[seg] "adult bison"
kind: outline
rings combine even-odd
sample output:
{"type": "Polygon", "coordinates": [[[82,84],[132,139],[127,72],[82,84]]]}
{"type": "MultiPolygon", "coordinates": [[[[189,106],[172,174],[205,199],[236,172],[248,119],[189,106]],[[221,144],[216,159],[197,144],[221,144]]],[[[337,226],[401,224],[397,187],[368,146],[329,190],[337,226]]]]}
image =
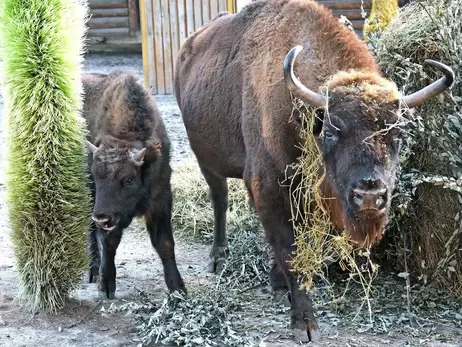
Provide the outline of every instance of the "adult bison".
{"type": "Polygon", "coordinates": [[[285,179],[286,168],[300,157],[300,123],[292,120],[292,94],[317,109],[318,119],[314,132],[322,155],[326,177],[322,190],[323,196],[336,198],[331,205],[332,224],[345,229],[357,243],[372,243],[380,238],[387,221],[398,156],[403,116],[398,111],[401,101],[412,108],[441,93],[453,83],[453,73],[449,68],[437,62],[429,62],[446,75],[422,90],[401,99],[395,84],[381,77],[379,69],[367,47],[355,34],[347,29],[324,7],[311,0],[271,0],[251,3],[236,14],[221,13],[188,38],[180,49],[176,66],[175,91],[190,143],[210,190],[214,212],[214,241],[210,255],[210,270],[216,270],[227,254],[226,220],[227,200],[227,177],[243,178],[252,196],[258,214],[275,255],[275,265],[271,272],[273,289],[290,289],[291,311],[291,325],[297,338],[304,342],[315,339],[320,335],[310,300],[306,293],[299,290],[296,275],[290,271],[290,257],[295,249],[288,188],[279,183],[285,179]]]}
{"type": "Polygon", "coordinates": [[[91,175],[92,192],[94,203],[92,217],[93,221],[89,233],[90,249],[92,261],[88,279],[93,282],[94,276],[99,273],[99,291],[109,299],[113,299],[116,289],[116,271],[114,259],[124,229],[128,227],[135,216],[144,216],[152,244],[162,260],[166,285],[170,291],[178,290],[186,292],[185,286],[176,265],[171,220],[172,196],[170,181],[171,174],[170,159],[170,143],[158,108],[148,91],[144,89],[134,75],[121,71],[114,71],[107,75],[101,74],[85,74],[82,79],[84,94],[83,115],[87,122],[89,132],[87,146],[89,150],[88,163],[91,175]]]}

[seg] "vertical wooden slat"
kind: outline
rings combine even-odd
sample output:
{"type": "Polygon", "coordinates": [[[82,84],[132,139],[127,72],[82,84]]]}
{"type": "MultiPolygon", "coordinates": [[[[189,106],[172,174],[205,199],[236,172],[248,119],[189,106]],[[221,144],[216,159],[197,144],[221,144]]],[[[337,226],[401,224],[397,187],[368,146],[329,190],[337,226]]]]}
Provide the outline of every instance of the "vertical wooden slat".
{"type": "Polygon", "coordinates": [[[141,5],[142,35],[143,69],[144,67],[144,79],[145,87],[149,89],[151,88],[151,92],[157,94],[157,77],[155,61],[154,36],[153,13],[152,0],[144,0],[146,1],[141,1],[141,5]]]}
{"type": "Polygon", "coordinates": [[[196,31],[201,25],[202,23],[202,0],[194,0],[194,27],[196,31]]]}
{"type": "Polygon", "coordinates": [[[165,79],[165,87],[164,94],[168,94],[173,92],[172,81],[173,77],[172,58],[172,42],[170,32],[170,22],[169,3],[171,3],[171,0],[162,0],[161,2],[162,20],[163,56],[165,79]]]}
{"type": "Polygon", "coordinates": [[[154,39],[155,59],[157,82],[157,94],[165,94],[165,83],[164,62],[163,47],[162,24],[162,18],[161,3],[169,0],[153,0],[153,7],[154,29],[154,39]]]}
{"type": "Polygon", "coordinates": [[[195,30],[194,23],[194,0],[186,0],[186,6],[187,26],[187,34],[188,36],[192,34],[195,30]]]}
{"type": "Polygon", "coordinates": [[[179,35],[179,28],[178,23],[179,25],[178,12],[178,2],[182,0],[170,0],[170,34],[172,45],[172,79],[175,71],[175,63],[176,59],[179,49],[180,42],[179,35]]]}
{"type": "Polygon", "coordinates": [[[129,31],[130,35],[135,35],[139,32],[140,28],[140,24],[139,20],[140,18],[139,9],[139,5],[138,0],[128,0],[129,22],[129,31]]]}
{"type": "Polygon", "coordinates": [[[219,1],[217,0],[211,0],[210,3],[210,8],[211,18],[214,18],[217,14],[219,11],[219,1]]]}
{"type": "Polygon", "coordinates": [[[187,36],[187,26],[186,13],[185,0],[178,0],[177,4],[178,18],[179,41],[180,47],[181,47],[187,36]]]}
{"type": "Polygon", "coordinates": [[[226,11],[227,9],[227,0],[217,0],[219,4],[219,9],[220,13],[222,11],[226,11]]]}
{"type": "Polygon", "coordinates": [[[203,24],[207,23],[210,19],[210,11],[209,0],[202,0],[202,24],[203,24]]]}

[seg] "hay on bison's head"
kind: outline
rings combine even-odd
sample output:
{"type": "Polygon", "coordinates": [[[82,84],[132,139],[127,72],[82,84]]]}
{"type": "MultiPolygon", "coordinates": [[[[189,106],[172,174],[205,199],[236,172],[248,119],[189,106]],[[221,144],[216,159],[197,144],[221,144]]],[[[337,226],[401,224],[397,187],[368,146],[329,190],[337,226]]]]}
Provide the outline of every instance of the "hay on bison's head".
{"type": "Polygon", "coordinates": [[[390,229],[388,237],[394,251],[392,257],[386,255],[390,250],[381,254],[387,262],[395,260],[395,266],[402,268],[407,255],[410,273],[425,280],[431,280],[457,295],[462,297],[462,228],[460,221],[462,214],[462,198],[460,194],[462,190],[462,52],[462,19],[460,11],[462,0],[428,0],[411,3],[402,9],[382,34],[377,44],[377,60],[385,75],[396,82],[407,94],[423,88],[431,82],[441,77],[439,73],[424,63],[424,59],[433,59],[449,65],[454,71],[456,79],[453,88],[438,97],[428,101],[415,111],[416,119],[411,128],[411,136],[404,147],[399,180],[393,204],[395,225],[400,227],[390,229]],[[402,242],[406,238],[407,248],[402,242]]]}
{"type": "Polygon", "coordinates": [[[304,144],[301,148],[302,154],[297,161],[290,166],[291,175],[286,178],[291,182],[290,186],[291,202],[291,210],[297,250],[292,259],[292,267],[299,275],[299,280],[303,289],[308,290],[314,290],[314,278],[317,276],[328,282],[325,272],[328,265],[333,262],[338,262],[342,269],[350,272],[350,279],[359,282],[363,287],[365,296],[363,303],[369,304],[369,296],[372,288],[371,284],[377,273],[378,268],[370,259],[368,249],[355,248],[354,244],[349,239],[347,234],[332,227],[330,221],[330,212],[326,210],[324,198],[320,194],[319,188],[325,178],[322,167],[322,157],[313,134],[313,129],[315,118],[314,111],[298,99],[294,99],[294,109],[300,114],[301,128],[301,135],[304,140],[304,144]],[[366,262],[361,265],[357,262],[358,257],[366,257],[366,262]],[[295,185],[295,178],[300,179],[300,183],[295,185]]]}
{"type": "MultiPolygon", "coordinates": [[[[171,180],[173,196],[172,225],[174,233],[185,236],[200,236],[210,240],[213,236],[213,211],[210,200],[208,196],[208,187],[196,161],[190,160],[173,166],[172,180],[171,180]]],[[[227,213],[227,229],[230,233],[240,230],[255,230],[259,228],[259,221],[253,209],[250,204],[247,191],[242,180],[234,179],[228,179],[228,188],[229,192],[228,197],[229,207],[227,213]]]]}

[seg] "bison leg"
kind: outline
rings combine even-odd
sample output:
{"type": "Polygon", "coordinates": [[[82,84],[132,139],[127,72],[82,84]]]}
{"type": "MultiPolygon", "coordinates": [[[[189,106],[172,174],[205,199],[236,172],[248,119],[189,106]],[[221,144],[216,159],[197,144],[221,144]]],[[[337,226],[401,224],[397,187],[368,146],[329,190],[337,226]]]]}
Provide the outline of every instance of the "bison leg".
{"type": "Polygon", "coordinates": [[[269,275],[270,283],[274,293],[274,297],[275,301],[279,303],[283,303],[288,306],[290,306],[290,302],[291,300],[289,287],[285,276],[276,262],[275,261],[269,275]]]}
{"type": "Polygon", "coordinates": [[[267,177],[264,181],[257,179],[252,181],[251,186],[257,211],[266,234],[268,240],[272,246],[275,257],[277,268],[272,271],[277,283],[281,289],[281,279],[278,272],[283,274],[290,292],[291,316],[291,327],[294,331],[297,342],[305,342],[318,340],[320,335],[318,326],[314,316],[311,300],[306,292],[299,290],[299,286],[296,279],[296,274],[293,273],[290,263],[292,251],[295,251],[294,242],[294,234],[292,226],[289,220],[289,213],[284,213],[288,208],[283,204],[284,200],[280,195],[279,187],[273,182],[277,181],[267,177]]]}
{"type": "Polygon", "coordinates": [[[170,193],[166,200],[163,210],[155,212],[145,216],[146,222],[146,226],[150,236],[151,242],[156,251],[161,259],[163,266],[165,282],[170,292],[176,291],[180,291],[187,293],[183,280],[178,270],[175,257],[174,247],[175,247],[171,223],[171,216],[172,198],[170,193]]]}
{"type": "Polygon", "coordinates": [[[96,282],[96,277],[98,276],[100,264],[100,254],[98,249],[98,245],[96,237],[96,227],[93,222],[88,233],[88,240],[90,256],[90,266],[88,272],[88,283],[92,283],[96,282]]]}
{"type": "Polygon", "coordinates": [[[116,278],[115,255],[122,236],[122,231],[117,229],[110,232],[107,232],[102,229],[98,228],[96,230],[96,237],[101,258],[100,271],[99,270],[100,277],[99,286],[98,288],[101,294],[109,299],[114,299],[116,287],[116,278]]]}
{"type": "Polygon", "coordinates": [[[279,254],[277,261],[286,278],[288,286],[290,290],[291,314],[291,328],[293,329],[296,340],[302,342],[317,341],[320,337],[319,329],[313,313],[313,309],[311,300],[306,292],[299,290],[299,283],[297,282],[296,275],[291,270],[289,262],[293,251],[293,245],[287,246],[285,248],[275,247],[275,254],[279,254]]]}
{"type": "Polygon", "coordinates": [[[214,213],[214,232],[212,249],[209,256],[208,271],[218,273],[222,270],[228,254],[228,245],[226,231],[226,215],[228,207],[228,187],[226,178],[221,177],[202,167],[200,168],[210,189],[211,201],[214,213]]]}

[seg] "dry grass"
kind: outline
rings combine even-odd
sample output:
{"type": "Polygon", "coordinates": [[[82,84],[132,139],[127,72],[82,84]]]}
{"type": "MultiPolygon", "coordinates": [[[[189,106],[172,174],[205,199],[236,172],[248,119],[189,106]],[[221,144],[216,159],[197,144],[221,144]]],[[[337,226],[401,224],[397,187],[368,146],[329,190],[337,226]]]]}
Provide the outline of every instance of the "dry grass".
{"type": "MultiPolygon", "coordinates": [[[[172,182],[172,186],[174,201],[172,215],[172,224],[175,234],[186,236],[199,236],[210,240],[213,236],[213,210],[208,195],[208,187],[196,161],[192,160],[173,166],[172,182]]],[[[227,231],[230,233],[241,230],[256,230],[259,226],[259,222],[255,212],[249,203],[247,191],[242,180],[234,179],[228,179],[229,199],[229,207],[227,213],[227,231]]]]}
{"type": "Polygon", "coordinates": [[[318,276],[327,282],[326,272],[328,264],[338,261],[342,269],[350,272],[350,280],[360,284],[364,292],[363,300],[359,310],[367,302],[369,314],[372,313],[369,300],[373,280],[377,274],[378,268],[369,258],[370,252],[367,250],[355,249],[347,234],[335,229],[331,226],[329,212],[324,208],[325,204],[318,188],[324,179],[324,175],[319,175],[322,162],[321,153],[315,141],[312,130],[314,125],[315,115],[300,100],[294,99],[294,107],[300,114],[300,120],[302,124],[302,137],[305,141],[300,158],[295,163],[291,165],[292,175],[287,178],[291,180],[290,189],[293,203],[291,207],[297,250],[292,262],[294,268],[300,275],[301,287],[307,290],[314,290],[314,278],[318,276]],[[293,184],[296,178],[300,178],[300,184],[293,184]],[[358,258],[362,258],[362,266],[357,262],[358,258]]]}

